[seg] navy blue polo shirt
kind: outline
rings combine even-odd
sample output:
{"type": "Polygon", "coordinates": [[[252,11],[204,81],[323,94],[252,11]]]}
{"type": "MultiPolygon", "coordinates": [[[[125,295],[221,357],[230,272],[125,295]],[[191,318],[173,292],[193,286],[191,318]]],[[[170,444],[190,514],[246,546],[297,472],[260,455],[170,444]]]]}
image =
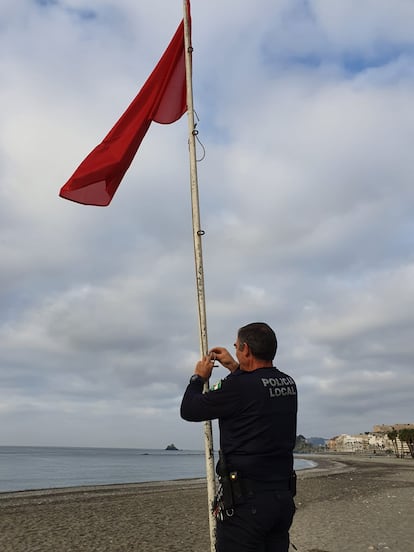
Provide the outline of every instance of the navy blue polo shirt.
{"type": "Polygon", "coordinates": [[[293,469],[293,451],[296,439],[297,413],[297,389],[294,380],[288,375],[280,371],[275,367],[264,367],[251,372],[245,372],[239,369],[232,373],[207,392],[203,394],[203,384],[199,382],[190,383],[185,392],[181,406],[181,416],[188,421],[200,421],[218,419],[220,431],[220,447],[225,456],[229,471],[238,471],[242,477],[263,481],[275,481],[289,478],[293,469]]]}

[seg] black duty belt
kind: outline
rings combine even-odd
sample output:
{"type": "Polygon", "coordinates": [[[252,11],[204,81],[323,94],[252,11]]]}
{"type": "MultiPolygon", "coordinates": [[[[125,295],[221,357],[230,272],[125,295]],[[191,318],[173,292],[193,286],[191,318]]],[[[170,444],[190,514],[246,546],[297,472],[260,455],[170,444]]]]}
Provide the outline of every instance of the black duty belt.
{"type": "Polygon", "coordinates": [[[267,481],[263,481],[248,479],[243,478],[241,481],[244,493],[258,492],[267,491],[284,491],[291,490],[291,483],[290,479],[267,481]]]}
{"type": "Polygon", "coordinates": [[[280,491],[288,491],[294,497],[296,493],[296,475],[294,471],[289,479],[266,481],[255,480],[244,478],[239,476],[238,472],[232,472],[219,476],[220,484],[212,506],[212,510],[216,519],[223,520],[225,515],[231,517],[234,513],[234,508],[245,501],[247,497],[251,497],[257,493],[280,491]]]}

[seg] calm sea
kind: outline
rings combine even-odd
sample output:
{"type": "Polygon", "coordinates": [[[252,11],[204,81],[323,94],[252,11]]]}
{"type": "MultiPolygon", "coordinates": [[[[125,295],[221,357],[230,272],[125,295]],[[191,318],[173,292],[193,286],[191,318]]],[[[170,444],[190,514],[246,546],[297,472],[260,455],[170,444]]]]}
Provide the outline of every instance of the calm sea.
{"type": "MultiPolygon", "coordinates": [[[[142,449],[51,447],[13,447],[1,446],[0,451],[0,492],[56,488],[89,485],[99,485],[198,478],[204,478],[206,473],[204,451],[173,451],[142,449]]],[[[295,468],[299,470],[316,466],[313,462],[295,458],[295,468]]]]}

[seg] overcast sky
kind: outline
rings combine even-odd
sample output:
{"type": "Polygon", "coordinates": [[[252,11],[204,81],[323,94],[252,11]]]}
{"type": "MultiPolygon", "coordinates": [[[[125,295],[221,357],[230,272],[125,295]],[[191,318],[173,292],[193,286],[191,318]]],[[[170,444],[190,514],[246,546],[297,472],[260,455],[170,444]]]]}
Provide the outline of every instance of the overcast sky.
{"type": "MultiPolygon", "coordinates": [[[[266,321],[277,331],[279,343],[276,365],[296,379],[299,391],[299,432],[307,437],[370,431],[374,424],[414,423],[414,187],[413,183],[414,103],[414,3],[410,0],[226,0],[192,0],[193,30],[194,98],[200,139],[207,153],[198,165],[209,344],[233,348],[237,328],[252,321],[266,321]]],[[[58,198],[59,190],[87,154],[102,140],[143,84],[167,46],[182,17],[182,0],[2,0],[0,19],[0,215],[1,302],[0,317],[0,445],[56,445],[164,448],[170,442],[187,449],[203,449],[202,425],[185,422],[178,416],[181,398],[199,355],[198,325],[192,233],[186,115],[173,125],[152,125],[109,208],[86,207],[58,198]]],[[[212,383],[227,374],[220,367],[213,372],[212,383]]]]}

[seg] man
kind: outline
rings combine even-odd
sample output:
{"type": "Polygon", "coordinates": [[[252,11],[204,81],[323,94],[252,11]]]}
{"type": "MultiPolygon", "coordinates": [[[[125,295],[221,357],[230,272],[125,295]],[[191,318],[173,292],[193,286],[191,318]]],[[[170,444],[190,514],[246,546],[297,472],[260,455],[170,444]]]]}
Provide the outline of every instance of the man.
{"type": "Polygon", "coordinates": [[[206,356],[198,362],[184,395],[181,406],[181,417],[188,421],[219,420],[220,436],[220,459],[217,466],[221,488],[216,501],[215,510],[217,521],[217,552],[287,552],[289,547],[289,531],[295,510],[294,493],[293,450],[296,438],[297,392],[294,380],[272,365],[278,347],[275,332],[266,323],[251,323],[239,329],[235,343],[237,362],[224,347],[216,347],[206,356]],[[202,393],[204,383],[210,377],[216,359],[231,373],[206,393],[202,393]]]}

